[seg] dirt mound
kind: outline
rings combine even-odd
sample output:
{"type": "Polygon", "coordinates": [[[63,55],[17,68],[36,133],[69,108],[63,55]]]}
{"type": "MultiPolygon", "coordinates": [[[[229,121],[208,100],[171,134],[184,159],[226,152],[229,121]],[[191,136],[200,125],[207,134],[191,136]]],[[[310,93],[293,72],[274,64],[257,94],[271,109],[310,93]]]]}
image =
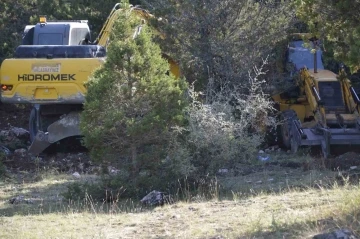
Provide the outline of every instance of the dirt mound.
{"type": "Polygon", "coordinates": [[[52,170],[58,172],[72,173],[77,172],[82,173],[97,173],[100,171],[100,167],[95,164],[91,161],[89,156],[87,152],[73,153],[58,153],[41,157],[34,157],[28,154],[24,151],[19,150],[13,154],[7,157],[3,162],[4,164],[10,172],[18,172],[22,171],[33,172],[40,169],[45,169],[52,170]]]}
{"type": "Polygon", "coordinates": [[[71,139],[64,140],[62,144],[59,145],[55,144],[49,147],[44,154],[39,157],[35,157],[27,153],[27,150],[30,145],[30,141],[28,131],[28,122],[31,106],[29,105],[1,104],[0,102],[0,145],[1,161],[10,172],[23,171],[34,171],[40,168],[49,168],[61,172],[75,172],[86,173],[99,170],[91,162],[87,152],[81,145],[79,140],[71,139]]]}
{"type": "Polygon", "coordinates": [[[360,154],[358,153],[352,152],[348,152],[334,158],[330,160],[329,161],[330,166],[329,164],[330,169],[335,170],[348,170],[353,167],[359,167],[360,165],[360,154]]]}
{"type": "Polygon", "coordinates": [[[0,130],[4,130],[12,126],[28,129],[28,121],[30,113],[31,108],[30,104],[29,106],[25,105],[5,104],[0,103],[0,130]]]}

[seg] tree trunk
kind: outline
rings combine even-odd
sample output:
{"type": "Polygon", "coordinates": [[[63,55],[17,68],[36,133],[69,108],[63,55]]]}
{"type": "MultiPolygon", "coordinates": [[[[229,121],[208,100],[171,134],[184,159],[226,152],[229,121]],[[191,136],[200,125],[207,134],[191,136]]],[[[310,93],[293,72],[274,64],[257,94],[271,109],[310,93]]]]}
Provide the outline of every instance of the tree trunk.
{"type": "Polygon", "coordinates": [[[137,149],[135,144],[132,144],[131,147],[131,158],[132,162],[133,174],[136,174],[138,172],[137,157],[137,149]]]}

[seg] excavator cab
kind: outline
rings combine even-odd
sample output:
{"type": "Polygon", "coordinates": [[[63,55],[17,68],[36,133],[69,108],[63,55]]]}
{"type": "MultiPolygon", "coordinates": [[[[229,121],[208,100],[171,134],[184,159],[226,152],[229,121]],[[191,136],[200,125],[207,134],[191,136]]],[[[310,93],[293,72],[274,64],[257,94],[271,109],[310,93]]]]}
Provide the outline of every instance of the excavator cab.
{"type": "Polygon", "coordinates": [[[22,41],[22,45],[80,45],[86,38],[89,43],[90,39],[90,30],[86,20],[66,21],[47,21],[46,16],[41,16],[39,22],[35,25],[29,25],[25,27],[22,41]]]}

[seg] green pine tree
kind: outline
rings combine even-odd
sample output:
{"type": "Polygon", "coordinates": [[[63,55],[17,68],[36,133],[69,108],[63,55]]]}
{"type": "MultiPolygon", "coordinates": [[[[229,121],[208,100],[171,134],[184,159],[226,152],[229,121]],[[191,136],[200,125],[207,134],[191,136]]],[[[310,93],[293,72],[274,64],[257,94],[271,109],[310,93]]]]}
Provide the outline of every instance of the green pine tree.
{"type": "Polygon", "coordinates": [[[183,79],[177,79],[169,73],[169,64],[163,57],[159,46],[153,42],[153,36],[152,29],[147,25],[142,23],[141,19],[130,12],[129,8],[125,8],[120,15],[114,26],[112,33],[106,61],[102,67],[95,71],[87,86],[88,91],[81,120],[81,128],[84,135],[84,143],[89,149],[94,158],[103,161],[114,159],[121,163],[121,167],[132,179],[140,175],[153,175],[161,165],[162,160],[166,157],[165,152],[171,127],[183,122],[184,94],[186,84],[183,79]],[[140,29],[140,34],[134,37],[134,33],[140,29]]]}

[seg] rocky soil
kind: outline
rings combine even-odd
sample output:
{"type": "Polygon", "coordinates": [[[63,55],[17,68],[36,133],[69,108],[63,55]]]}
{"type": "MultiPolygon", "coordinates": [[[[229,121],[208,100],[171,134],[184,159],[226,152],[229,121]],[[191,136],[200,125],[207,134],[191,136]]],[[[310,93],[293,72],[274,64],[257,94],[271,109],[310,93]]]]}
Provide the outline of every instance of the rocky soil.
{"type": "Polygon", "coordinates": [[[42,155],[35,157],[27,152],[27,150],[30,145],[30,140],[28,130],[28,118],[30,111],[30,107],[20,105],[0,104],[0,158],[9,173],[14,173],[24,171],[32,172],[41,169],[50,169],[59,172],[73,173],[77,172],[81,174],[88,173],[97,173],[100,171],[100,167],[92,163],[86,150],[77,143],[78,146],[69,148],[70,147],[58,147],[55,145],[47,150],[42,155]]]}
{"type": "Polygon", "coordinates": [[[27,129],[28,127],[28,121],[30,113],[30,106],[19,105],[7,104],[2,104],[0,101],[0,130],[3,130],[11,126],[14,126],[27,129]]]}
{"type": "MultiPolygon", "coordinates": [[[[81,147],[79,141],[63,142],[58,145],[52,145],[41,155],[37,157],[28,154],[27,150],[30,145],[28,129],[28,118],[30,110],[30,106],[8,104],[0,104],[0,158],[7,170],[12,172],[27,171],[33,171],[41,169],[50,169],[59,172],[86,174],[99,173],[101,169],[100,166],[91,161],[88,153],[85,148],[81,147]]],[[[335,171],[339,171],[339,175],[358,179],[360,174],[360,152],[354,152],[342,147],[335,152],[336,155],[326,161],[317,155],[313,155],[311,162],[299,162],[291,159],[279,162],[275,160],[273,156],[277,154],[285,154],[285,158],[291,158],[290,154],[283,151],[277,146],[273,146],[259,151],[259,161],[263,161],[268,165],[279,165],[285,168],[302,168],[306,170],[313,168],[325,167],[335,171]]],[[[237,174],[243,174],[244,168],[247,173],[258,172],[259,165],[245,167],[245,169],[243,164],[237,174]]],[[[109,172],[116,170],[110,167],[109,172]]],[[[224,171],[228,169],[220,169],[224,171]]]]}

